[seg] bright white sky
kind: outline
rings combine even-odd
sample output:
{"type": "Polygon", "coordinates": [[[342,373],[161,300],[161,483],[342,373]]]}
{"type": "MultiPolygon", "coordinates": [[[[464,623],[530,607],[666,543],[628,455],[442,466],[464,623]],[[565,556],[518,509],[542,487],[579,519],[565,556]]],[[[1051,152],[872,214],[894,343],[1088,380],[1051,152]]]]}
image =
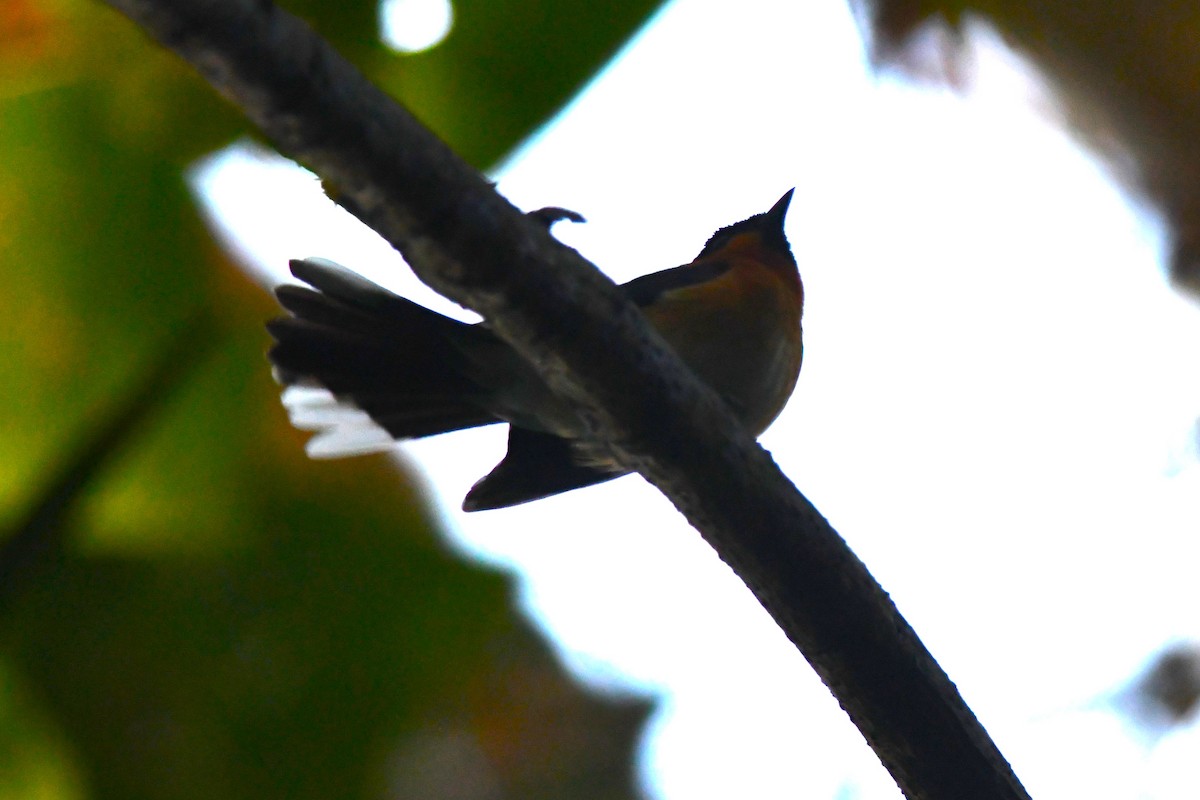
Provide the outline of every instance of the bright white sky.
{"type": "MultiPolygon", "coordinates": [[[[787,228],[807,288],[806,362],[794,400],[762,442],[883,583],[1038,798],[1190,798],[1200,797],[1200,732],[1194,724],[1147,749],[1104,705],[1165,643],[1200,638],[1197,572],[1200,524],[1200,470],[1193,442],[1200,401],[1200,307],[1171,291],[1162,275],[1162,234],[1060,129],[1017,62],[993,43],[984,46],[965,96],[872,75],[845,1],[677,0],[582,97],[498,173],[499,189],[522,208],[559,205],[585,213],[587,225],[560,224],[555,232],[619,281],[691,260],[714,229],[766,209],[789,187],[797,186],[787,228]]],[[[895,798],[900,794],[815,676],[740,583],[662,497],[636,476],[503,512],[459,513],[461,497],[503,454],[500,428],[449,435],[406,445],[402,452],[423,471],[459,547],[471,556],[518,571],[524,604],[578,675],[596,686],[653,690],[664,698],[645,743],[640,770],[650,796],[664,799],[895,798]]],[[[280,161],[238,150],[210,163],[197,177],[218,216],[258,269],[281,281],[289,257],[318,255],[338,260],[427,305],[462,316],[464,312],[418,283],[387,245],[324,199],[314,178],[280,161]]]]}

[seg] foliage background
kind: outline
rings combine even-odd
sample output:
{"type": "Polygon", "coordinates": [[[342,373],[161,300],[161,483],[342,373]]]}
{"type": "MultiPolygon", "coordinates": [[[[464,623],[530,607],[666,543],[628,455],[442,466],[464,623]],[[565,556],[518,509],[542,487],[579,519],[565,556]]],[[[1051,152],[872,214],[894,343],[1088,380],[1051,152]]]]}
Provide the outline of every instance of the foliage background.
{"type": "MultiPolygon", "coordinates": [[[[212,241],[182,177],[189,165],[245,132],[240,120],[190,74],[103,7],[71,0],[10,1],[0,6],[0,253],[3,257],[0,395],[0,520],[10,534],[0,560],[0,796],[328,795],[629,797],[631,748],[649,707],[644,697],[581,692],[511,609],[511,576],[462,564],[445,546],[415,490],[383,460],[308,464],[266,377],[262,320],[276,312],[212,241]],[[55,563],[40,564],[30,541],[68,546],[55,563]]],[[[573,115],[592,145],[539,136],[537,157],[558,176],[551,193],[507,177],[503,190],[525,207],[552,202],[587,211],[591,223],[561,232],[619,280],[690,256],[711,231],[799,183],[788,227],[810,292],[801,393],[766,443],[884,582],[1038,796],[1195,797],[1195,682],[1177,705],[1147,703],[1155,747],[1135,748],[1105,703],[1170,641],[1195,630],[1195,589],[1195,315],[1153,269],[1166,247],[1103,173],[1029,106],[1055,118],[1045,95],[980,105],[883,77],[841,81],[861,56],[848,24],[836,41],[809,16],[766,17],[742,4],[649,79],[641,72],[604,111],[573,115]]],[[[528,546],[563,557],[537,583],[545,620],[587,619],[566,657],[625,642],[644,686],[672,658],[675,730],[687,728],[691,749],[661,738],[657,758],[676,761],[672,796],[789,795],[894,797],[895,790],[824,689],[734,580],[664,504],[623,505],[635,478],[514,512],[506,536],[478,514],[471,518],[476,553],[528,546]],[[613,597],[607,558],[619,560],[621,597],[613,597]]],[[[479,165],[492,165],[563,102],[647,13],[521,3],[456,5],[459,26],[441,49],[402,59],[379,45],[373,4],[291,4],[479,165]]],[[[1149,3],[1128,3],[1111,30],[1081,15],[1057,35],[1078,46],[1120,44],[1125,65],[1108,74],[1133,94],[1086,90],[1067,105],[1071,120],[1092,140],[1114,145],[1107,123],[1088,129],[1087,99],[1117,97],[1121,113],[1194,102],[1187,38],[1149,3]],[[1173,69],[1132,69],[1139,52],[1179,61],[1173,69]],[[1165,89],[1127,80],[1129,74],[1170,79],[1165,89]]],[[[997,42],[977,13],[1037,59],[1047,42],[1028,39],[1024,11],[1055,4],[889,2],[892,38],[914,37],[903,66],[954,82],[990,79],[969,46],[948,60],[921,21],[952,18],[963,37],[997,42]]],[[[1152,197],[1157,174],[1189,192],[1190,172],[1157,152],[1132,182],[1152,197]]],[[[448,496],[480,474],[475,463],[445,483],[448,496]]],[[[1082,60],[1086,78],[1110,60],[1101,47],[1082,60]]],[[[1067,73],[1054,88],[1078,89],[1081,73],[1067,73]]],[[[1192,135],[1166,138],[1195,155],[1192,135]]],[[[782,10],[844,6],[774,3],[782,10]]]]}
{"type": "MultiPolygon", "coordinates": [[[[215,243],[184,180],[190,164],[248,132],[240,117],[172,56],[149,44],[131,24],[96,3],[73,0],[13,0],[0,8],[0,263],[4,264],[0,336],[0,523],[6,531],[0,659],[0,794],[6,797],[631,797],[638,794],[631,764],[633,748],[651,706],[646,697],[597,695],[568,679],[550,649],[514,611],[510,576],[464,562],[448,551],[413,485],[382,458],[319,471],[303,457],[302,436],[287,426],[263,357],[272,305],[215,243]]],[[[654,8],[645,0],[582,6],[568,14],[548,1],[462,2],[451,38],[434,52],[401,57],[380,43],[376,3],[298,2],[290,4],[376,81],[400,96],[476,166],[491,165],[563,104],[654,8]]]]}

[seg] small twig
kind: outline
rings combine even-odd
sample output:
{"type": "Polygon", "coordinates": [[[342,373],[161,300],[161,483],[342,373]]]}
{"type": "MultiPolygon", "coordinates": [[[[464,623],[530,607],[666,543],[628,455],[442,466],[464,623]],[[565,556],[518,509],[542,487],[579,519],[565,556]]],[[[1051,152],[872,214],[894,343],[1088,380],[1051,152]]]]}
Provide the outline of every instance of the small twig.
{"type": "Polygon", "coordinates": [[[190,375],[218,337],[214,318],[206,308],[189,320],[142,375],[140,381],[100,425],[88,433],[66,459],[0,546],[0,612],[4,611],[42,575],[62,559],[66,549],[69,528],[64,521],[101,470],[123,451],[145,421],[160,409],[175,388],[190,375]]]}

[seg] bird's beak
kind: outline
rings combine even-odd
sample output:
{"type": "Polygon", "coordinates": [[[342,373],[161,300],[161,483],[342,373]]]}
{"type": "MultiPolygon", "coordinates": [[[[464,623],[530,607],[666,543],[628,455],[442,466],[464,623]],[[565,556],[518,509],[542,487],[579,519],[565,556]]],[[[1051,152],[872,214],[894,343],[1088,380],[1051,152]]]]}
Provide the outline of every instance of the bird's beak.
{"type": "Polygon", "coordinates": [[[784,222],[788,208],[794,192],[794,188],[788,190],[772,207],[768,212],[764,215],[768,221],[772,222],[777,226],[779,230],[783,230],[784,222]]]}

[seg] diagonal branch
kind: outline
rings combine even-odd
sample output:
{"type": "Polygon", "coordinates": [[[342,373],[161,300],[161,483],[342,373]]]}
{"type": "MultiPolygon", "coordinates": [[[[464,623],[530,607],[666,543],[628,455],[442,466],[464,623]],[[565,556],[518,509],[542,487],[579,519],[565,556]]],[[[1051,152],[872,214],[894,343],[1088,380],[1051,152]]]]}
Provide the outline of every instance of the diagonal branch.
{"type": "Polygon", "coordinates": [[[123,452],[172,395],[195,371],[222,335],[215,317],[206,306],[197,310],[171,338],[164,349],[144,371],[129,392],[65,457],[9,534],[0,543],[0,614],[7,612],[47,572],[53,569],[64,559],[72,531],[66,520],[100,473],[123,452]]]}
{"type": "Polygon", "coordinates": [[[908,797],[947,800],[1028,797],[1005,761],[943,672],[860,561],[774,464],[769,455],[740,429],[715,394],[696,380],[603,275],[497,194],[491,185],[296,18],[261,0],[105,0],[197,68],[216,89],[242,109],[281,150],[320,174],[338,200],[400,250],[422,279],[444,294],[482,314],[496,330],[539,369],[552,388],[575,400],[622,463],[641,472],[669,498],[744,581],[820,674],[908,797]]]}

